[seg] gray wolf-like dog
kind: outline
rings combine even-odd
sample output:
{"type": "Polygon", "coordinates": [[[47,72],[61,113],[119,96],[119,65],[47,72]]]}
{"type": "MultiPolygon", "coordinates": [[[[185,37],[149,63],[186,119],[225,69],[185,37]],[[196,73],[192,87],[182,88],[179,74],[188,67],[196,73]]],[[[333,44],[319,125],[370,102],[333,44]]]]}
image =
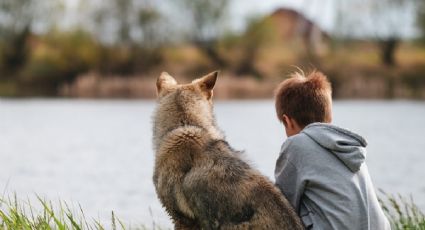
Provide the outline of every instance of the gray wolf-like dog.
{"type": "Polygon", "coordinates": [[[295,230],[303,228],[299,219],[289,203],[271,181],[250,166],[242,157],[243,153],[233,150],[227,142],[216,124],[213,112],[212,95],[218,72],[214,72],[193,81],[189,84],[177,84],[176,80],[164,71],[157,80],[158,103],[154,114],[153,137],[153,143],[156,156],[153,179],[157,194],[160,200],[173,221],[176,229],[202,229],[206,230],[219,229],[288,229],[295,230]]]}

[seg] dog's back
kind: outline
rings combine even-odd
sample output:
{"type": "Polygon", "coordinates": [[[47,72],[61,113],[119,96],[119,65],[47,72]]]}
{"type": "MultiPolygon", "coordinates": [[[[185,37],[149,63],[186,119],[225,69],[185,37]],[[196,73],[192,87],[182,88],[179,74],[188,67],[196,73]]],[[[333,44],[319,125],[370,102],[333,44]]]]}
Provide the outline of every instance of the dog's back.
{"type": "Polygon", "coordinates": [[[240,158],[241,153],[232,149],[217,129],[212,115],[205,114],[205,104],[201,104],[197,111],[197,103],[189,102],[191,108],[181,108],[188,105],[177,100],[185,93],[180,93],[175,95],[168,94],[167,104],[173,100],[174,104],[160,107],[155,115],[154,140],[156,151],[156,159],[154,177],[154,183],[159,197],[164,206],[175,222],[176,229],[302,229],[301,222],[289,204],[277,188],[266,178],[240,158]],[[164,121],[163,113],[175,110],[172,119],[177,119],[176,121],[164,121]],[[207,121],[203,121],[205,117],[211,118],[207,121]],[[202,118],[196,117],[201,114],[202,118]],[[185,115],[180,118],[181,113],[185,115]],[[179,119],[184,119],[178,123],[179,119]],[[167,125],[172,127],[162,127],[167,125]]]}

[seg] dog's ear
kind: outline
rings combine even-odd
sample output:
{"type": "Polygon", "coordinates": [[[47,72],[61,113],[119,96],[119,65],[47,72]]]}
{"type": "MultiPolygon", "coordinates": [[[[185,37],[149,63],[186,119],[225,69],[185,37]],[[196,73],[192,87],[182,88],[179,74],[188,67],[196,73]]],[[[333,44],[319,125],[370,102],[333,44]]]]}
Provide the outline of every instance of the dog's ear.
{"type": "Polygon", "coordinates": [[[166,72],[162,72],[160,76],[158,78],[156,83],[158,96],[163,90],[170,88],[172,86],[178,85],[175,79],[170,75],[166,72]]]}
{"type": "Polygon", "coordinates": [[[220,71],[215,71],[213,72],[208,74],[201,78],[194,81],[194,83],[198,84],[203,92],[205,92],[207,96],[207,99],[211,99],[213,94],[213,89],[215,85],[219,72],[220,71]]]}

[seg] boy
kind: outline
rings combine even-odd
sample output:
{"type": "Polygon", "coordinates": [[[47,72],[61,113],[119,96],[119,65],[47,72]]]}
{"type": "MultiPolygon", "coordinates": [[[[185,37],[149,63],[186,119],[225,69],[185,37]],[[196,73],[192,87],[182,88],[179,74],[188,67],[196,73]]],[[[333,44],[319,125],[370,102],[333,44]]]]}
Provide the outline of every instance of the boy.
{"type": "Polygon", "coordinates": [[[367,143],[364,138],[352,132],[330,124],[332,120],[332,110],[331,87],[326,77],[321,72],[313,72],[306,77],[302,74],[296,73],[279,85],[276,92],[275,103],[278,119],[283,123],[288,137],[282,146],[281,151],[276,163],[275,174],[276,184],[295,208],[303,223],[307,229],[348,229],[371,230],[390,229],[389,223],[380,206],[371,181],[365,161],[367,143]]]}

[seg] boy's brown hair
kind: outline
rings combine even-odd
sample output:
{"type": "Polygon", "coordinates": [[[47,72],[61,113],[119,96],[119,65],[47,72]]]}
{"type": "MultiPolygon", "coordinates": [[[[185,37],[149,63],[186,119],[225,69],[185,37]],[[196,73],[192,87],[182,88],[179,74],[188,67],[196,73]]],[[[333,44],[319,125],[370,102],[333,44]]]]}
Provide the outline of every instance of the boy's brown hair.
{"type": "Polygon", "coordinates": [[[332,116],[332,102],[331,95],[332,91],[330,83],[324,74],[313,70],[306,78],[304,73],[297,72],[292,74],[291,77],[280,83],[275,92],[275,105],[278,119],[283,122],[283,114],[293,119],[303,128],[309,124],[315,122],[331,122],[332,116]]]}

